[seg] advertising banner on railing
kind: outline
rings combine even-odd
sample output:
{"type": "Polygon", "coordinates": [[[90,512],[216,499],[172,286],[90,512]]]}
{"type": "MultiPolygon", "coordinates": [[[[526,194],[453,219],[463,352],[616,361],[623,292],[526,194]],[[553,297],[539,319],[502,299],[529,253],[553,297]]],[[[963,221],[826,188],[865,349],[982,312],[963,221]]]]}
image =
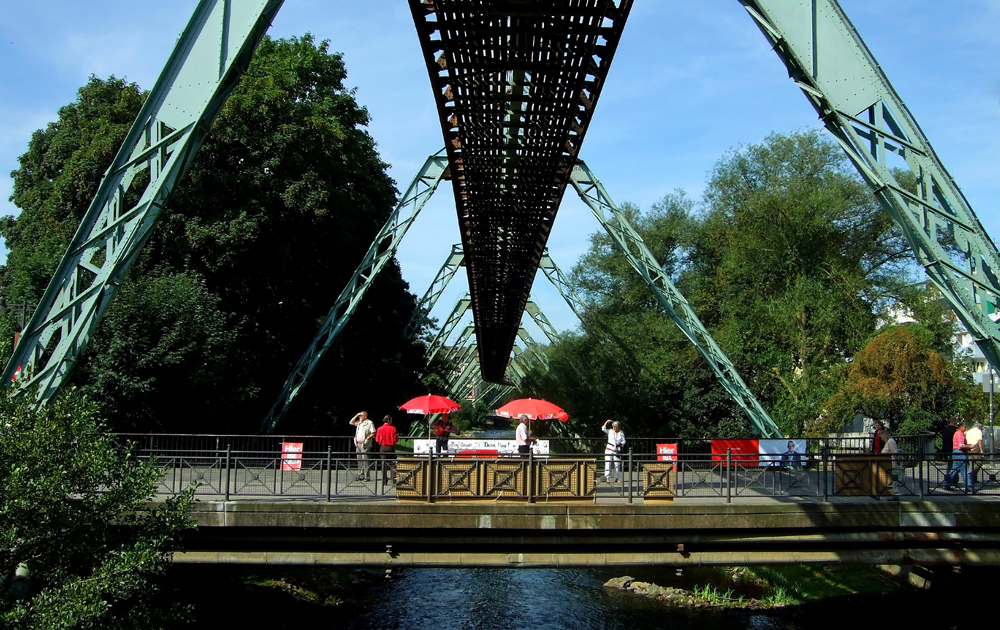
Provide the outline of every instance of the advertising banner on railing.
{"type": "Polygon", "coordinates": [[[281,470],[286,471],[296,471],[301,469],[303,447],[303,443],[295,442],[282,442],[281,470]]]}
{"type": "MultiPolygon", "coordinates": [[[[440,453],[442,456],[467,457],[491,457],[501,455],[518,455],[516,442],[512,439],[481,439],[451,438],[449,442],[449,451],[440,453]]],[[[414,455],[426,455],[434,449],[436,441],[425,439],[414,439],[414,455]]],[[[538,440],[532,444],[533,455],[549,455],[549,440],[538,440]]]]}
{"type": "Polygon", "coordinates": [[[759,464],[759,445],[758,440],[750,439],[716,439],[711,441],[712,459],[713,462],[725,462],[727,458],[727,451],[731,451],[733,462],[746,466],[754,466],[759,464]]]}
{"type": "Polygon", "coordinates": [[[677,443],[666,443],[664,444],[656,444],[657,458],[658,461],[669,461],[674,462],[674,469],[676,472],[677,450],[677,443]]]}
{"type": "Polygon", "coordinates": [[[760,465],[766,467],[805,468],[806,463],[806,441],[802,439],[768,439],[759,441],[760,465]]]}

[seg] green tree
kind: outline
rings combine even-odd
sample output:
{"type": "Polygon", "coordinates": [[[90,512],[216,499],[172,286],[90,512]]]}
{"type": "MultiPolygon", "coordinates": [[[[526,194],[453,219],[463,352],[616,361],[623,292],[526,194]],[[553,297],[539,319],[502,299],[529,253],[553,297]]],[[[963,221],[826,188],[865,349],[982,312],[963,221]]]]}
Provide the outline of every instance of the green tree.
{"type": "MultiPolygon", "coordinates": [[[[644,214],[624,203],[623,209],[651,250],[781,428],[789,434],[801,434],[804,424],[821,413],[823,403],[840,387],[844,374],[834,368],[850,359],[876,329],[878,312],[898,297],[901,288],[912,279],[910,254],[900,235],[851,168],[839,147],[813,131],[788,135],[773,134],[760,144],[738,148],[725,155],[712,171],[702,202],[697,205],[680,193],[671,194],[644,214]]],[[[552,396],[566,390],[590,399],[602,415],[610,409],[630,414],[634,433],[652,432],[685,436],[709,434],[744,435],[751,431],[746,419],[727,396],[704,361],[655,302],[654,296],[605,235],[598,236],[571,275],[588,303],[580,338],[570,337],[552,347],[554,372],[534,380],[552,396]]]]}
{"type": "MultiPolygon", "coordinates": [[[[308,36],[286,40],[264,39],[244,77],[223,108],[210,135],[172,197],[171,204],[101,324],[73,380],[92,397],[116,428],[186,431],[253,431],[395,204],[396,190],[366,128],[370,116],[344,84],[346,72],[340,55],[308,36]]],[[[38,298],[144,97],[135,84],[92,78],[74,103],[60,110],[60,119],[34,135],[15,177],[14,203],[23,210],[18,218],[7,217],[0,226],[11,250],[7,275],[13,300],[38,298]]],[[[329,351],[279,430],[329,433],[332,418],[346,418],[362,407],[381,414],[420,390],[416,375],[423,362],[423,342],[404,343],[400,334],[416,302],[395,263],[384,268],[347,327],[329,351]]]]}
{"type": "Polygon", "coordinates": [[[887,327],[879,331],[846,367],[847,378],[845,385],[824,404],[825,413],[812,423],[808,430],[813,434],[824,435],[837,432],[859,413],[873,419],[881,420],[898,433],[908,435],[938,430],[949,416],[959,414],[972,418],[980,418],[986,406],[983,392],[977,388],[959,366],[952,364],[933,348],[934,333],[919,324],[887,327]]]}
{"type": "Polygon", "coordinates": [[[0,616],[5,628],[111,628],[160,627],[180,610],[162,610],[155,579],[165,571],[180,532],[188,526],[186,511],[191,499],[187,494],[151,505],[159,473],[154,467],[140,463],[115,444],[98,420],[96,405],[70,391],[38,411],[29,396],[14,397],[8,394],[0,396],[0,566],[2,573],[0,616]],[[26,582],[13,579],[18,568],[31,574],[26,582]]]}

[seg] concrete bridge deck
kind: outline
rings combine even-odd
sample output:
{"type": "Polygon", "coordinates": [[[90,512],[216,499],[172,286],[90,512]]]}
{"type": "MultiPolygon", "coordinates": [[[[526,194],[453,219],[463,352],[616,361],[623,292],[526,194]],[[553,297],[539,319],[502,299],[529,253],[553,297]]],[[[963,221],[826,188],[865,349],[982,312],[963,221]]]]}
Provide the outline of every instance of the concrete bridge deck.
{"type": "Polygon", "coordinates": [[[863,497],[834,497],[825,502],[784,497],[737,499],[730,503],[717,499],[678,499],[670,503],[636,502],[565,502],[534,503],[491,501],[436,502],[369,500],[327,502],[284,499],[198,500],[190,513],[197,526],[184,539],[184,552],[176,554],[175,562],[322,565],[362,565],[380,567],[566,567],[652,565],[737,565],[803,563],[833,564],[1000,565],[1000,498],[955,496],[918,500],[886,501],[863,497]]]}

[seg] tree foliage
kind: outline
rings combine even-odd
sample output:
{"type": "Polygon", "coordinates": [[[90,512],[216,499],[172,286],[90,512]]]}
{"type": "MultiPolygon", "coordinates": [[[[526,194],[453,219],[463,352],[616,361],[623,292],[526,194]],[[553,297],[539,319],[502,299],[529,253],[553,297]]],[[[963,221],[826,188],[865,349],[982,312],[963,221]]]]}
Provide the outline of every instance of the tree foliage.
{"type": "MultiPolygon", "coordinates": [[[[622,208],[659,261],[780,427],[789,434],[801,434],[804,424],[820,415],[823,403],[841,387],[845,374],[836,368],[851,359],[875,331],[880,311],[897,299],[912,278],[912,258],[900,234],[853,171],[838,146],[812,131],[788,135],[772,134],[762,143],[732,150],[715,165],[700,203],[679,192],[670,194],[645,213],[624,203],[622,208]]],[[[582,403],[570,415],[589,422],[615,416],[631,420],[632,434],[745,435],[752,429],[673,321],[660,309],[647,285],[627,264],[607,236],[592,236],[591,247],[571,275],[588,303],[579,332],[551,348],[552,372],[532,379],[540,393],[582,403]]]]}
{"type": "MultiPolygon", "coordinates": [[[[286,40],[265,38],[240,83],[226,103],[186,176],[178,184],[168,209],[113,302],[72,380],[100,406],[116,429],[184,431],[254,431],[395,204],[396,190],[366,128],[370,116],[345,86],[346,72],[341,57],[308,36],[286,40]]],[[[92,79],[80,91],[77,101],[59,110],[59,119],[34,135],[14,174],[14,200],[22,214],[3,219],[0,230],[10,249],[6,287],[11,301],[37,301],[145,96],[137,86],[114,78],[92,79]]],[[[416,302],[394,263],[384,269],[278,430],[329,433],[331,418],[348,417],[359,408],[390,410],[420,388],[415,375],[423,363],[423,343],[405,344],[400,334],[416,302]]]]}
{"type": "Polygon", "coordinates": [[[95,404],[71,391],[38,411],[29,396],[13,397],[9,393],[0,397],[0,547],[0,568],[2,572],[0,614],[6,628],[111,628],[160,627],[171,615],[160,609],[154,577],[163,573],[181,530],[187,527],[186,511],[191,496],[183,495],[154,506],[146,502],[153,497],[159,474],[152,466],[141,464],[117,446],[99,421],[95,404]],[[18,567],[31,573],[27,581],[14,580],[18,567]]]}
{"type": "Polygon", "coordinates": [[[892,326],[881,329],[846,367],[847,380],[844,386],[824,404],[825,413],[809,426],[810,432],[819,435],[837,431],[859,413],[869,418],[880,420],[901,434],[912,435],[940,428],[948,417],[958,414],[979,417],[985,408],[982,392],[954,365],[933,348],[934,336],[929,329],[916,325],[892,326]]]}

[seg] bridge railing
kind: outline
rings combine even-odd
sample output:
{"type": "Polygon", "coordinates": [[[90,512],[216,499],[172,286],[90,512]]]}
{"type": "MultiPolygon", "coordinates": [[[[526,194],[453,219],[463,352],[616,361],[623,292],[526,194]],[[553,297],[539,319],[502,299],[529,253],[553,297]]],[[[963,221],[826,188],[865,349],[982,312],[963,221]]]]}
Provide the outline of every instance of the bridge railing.
{"type": "Polygon", "coordinates": [[[223,499],[276,497],[329,500],[371,500],[377,498],[432,501],[479,499],[542,501],[647,501],[708,498],[731,500],[744,498],[783,497],[818,500],[847,496],[923,498],[928,495],[1000,495],[1000,458],[989,454],[964,460],[969,474],[956,468],[954,477],[947,476],[953,464],[947,456],[917,451],[903,452],[893,456],[864,453],[853,450],[815,450],[795,456],[680,452],[672,461],[661,455],[629,451],[609,460],[604,452],[550,454],[546,456],[453,456],[396,454],[394,459],[380,459],[377,452],[360,456],[351,449],[281,453],[279,447],[264,450],[210,449],[149,449],[130,442],[131,453],[139,460],[150,462],[162,472],[156,493],[164,495],[176,494],[194,485],[197,496],[223,499]]]}

